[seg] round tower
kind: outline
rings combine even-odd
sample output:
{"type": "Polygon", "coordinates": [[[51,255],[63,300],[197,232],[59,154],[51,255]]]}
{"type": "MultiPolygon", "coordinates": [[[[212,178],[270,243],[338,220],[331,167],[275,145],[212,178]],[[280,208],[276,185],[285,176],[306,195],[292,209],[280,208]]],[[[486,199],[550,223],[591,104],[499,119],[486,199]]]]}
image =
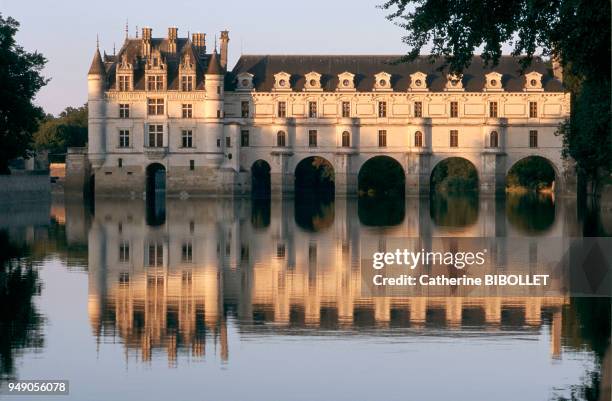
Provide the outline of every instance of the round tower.
{"type": "Polygon", "coordinates": [[[207,120],[207,125],[208,137],[213,139],[215,143],[211,145],[217,150],[223,151],[225,155],[226,140],[223,134],[223,120],[224,112],[223,108],[224,98],[224,72],[220,65],[218,55],[216,51],[211,55],[205,77],[205,89],[206,93],[205,110],[205,116],[207,120]]]}
{"type": "Polygon", "coordinates": [[[105,106],[104,95],[106,80],[106,70],[98,47],[97,46],[88,74],[88,157],[92,167],[96,168],[101,166],[105,160],[106,152],[105,123],[105,106]]]}

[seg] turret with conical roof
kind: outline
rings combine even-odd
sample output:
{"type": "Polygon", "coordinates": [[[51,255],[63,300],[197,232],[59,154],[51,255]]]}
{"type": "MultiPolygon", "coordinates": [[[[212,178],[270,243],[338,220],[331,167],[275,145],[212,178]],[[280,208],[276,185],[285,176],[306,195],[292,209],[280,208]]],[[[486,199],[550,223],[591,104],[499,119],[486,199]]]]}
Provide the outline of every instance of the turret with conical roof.
{"type": "Polygon", "coordinates": [[[211,56],[206,73],[206,75],[222,75],[225,73],[224,72],[220,64],[218,55],[216,49],[211,56]]]}
{"type": "Polygon", "coordinates": [[[88,72],[88,75],[100,75],[104,76],[106,72],[105,73],[105,69],[99,49],[97,48],[94,54],[94,55],[90,68],[88,72]]]}
{"type": "Polygon", "coordinates": [[[89,159],[93,167],[97,167],[101,166],[105,158],[106,141],[105,134],[105,113],[104,94],[106,87],[106,71],[99,48],[97,43],[96,48],[92,62],[88,72],[88,149],[89,159]]]}

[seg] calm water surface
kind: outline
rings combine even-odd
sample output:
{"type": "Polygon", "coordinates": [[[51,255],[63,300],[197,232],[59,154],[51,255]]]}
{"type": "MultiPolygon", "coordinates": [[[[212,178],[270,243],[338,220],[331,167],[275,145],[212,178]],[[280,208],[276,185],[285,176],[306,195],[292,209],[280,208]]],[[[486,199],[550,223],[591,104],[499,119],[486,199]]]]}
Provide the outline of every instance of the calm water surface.
{"type": "Polygon", "coordinates": [[[94,206],[75,199],[5,205],[0,208],[0,262],[4,265],[0,343],[1,379],[70,379],[70,396],[56,399],[85,400],[537,400],[596,399],[602,381],[609,386],[609,374],[601,363],[610,357],[610,300],[597,299],[549,298],[497,298],[469,299],[447,298],[375,299],[362,297],[359,288],[360,241],[365,237],[378,238],[432,236],[499,237],[509,243],[516,237],[535,238],[529,257],[536,259],[547,250],[537,248],[537,238],[605,235],[599,219],[581,215],[575,202],[546,197],[514,196],[504,200],[438,196],[432,199],[408,199],[404,202],[369,200],[308,201],[172,200],[148,208],[143,201],[97,200],[94,206]]]}

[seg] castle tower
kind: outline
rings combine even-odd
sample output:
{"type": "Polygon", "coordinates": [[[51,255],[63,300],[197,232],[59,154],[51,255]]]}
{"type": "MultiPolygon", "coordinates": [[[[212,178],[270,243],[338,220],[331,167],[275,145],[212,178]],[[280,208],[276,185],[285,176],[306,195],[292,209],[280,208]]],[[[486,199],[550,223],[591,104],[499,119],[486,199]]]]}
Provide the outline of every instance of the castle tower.
{"type": "Polygon", "coordinates": [[[105,108],[104,95],[106,79],[106,71],[98,46],[97,46],[88,74],[88,157],[93,168],[100,167],[104,162],[106,155],[105,116],[105,108]]]}

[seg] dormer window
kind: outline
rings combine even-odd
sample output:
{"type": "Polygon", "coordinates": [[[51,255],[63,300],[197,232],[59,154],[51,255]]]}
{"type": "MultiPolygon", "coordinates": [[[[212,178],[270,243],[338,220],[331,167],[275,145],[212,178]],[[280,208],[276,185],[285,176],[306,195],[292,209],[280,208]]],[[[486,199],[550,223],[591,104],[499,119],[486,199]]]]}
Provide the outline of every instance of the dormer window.
{"type": "Polygon", "coordinates": [[[289,74],[285,72],[280,72],[275,74],[274,73],[275,83],[273,90],[278,91],[289,91],[291,90],[290,83],[290,74],[289,74]]]}
{"type": "Polygon", "coordinates": [[[391,74],[389,74],[385,72],[381,72],[377,74],[376,73],[375,77],[375,81],[374,90],[376,90],[388,91],[392,90],[391,85],[391,74]]]}
{"type": "Polygon", "coordinates": [[[337,90],[340,91],[354,91],[355,89],[354,79],[355,75],[347,71],[344,72],[338,75],[338,82],[339,82],[337,90]]]}
{"type": "Polygon", "coordinates": [[[304,90],[313,91],[322,91],[320,79],[322,75],[318,73],[313,71],[306,74],[305,75],[305,86],[304,90]]]}
{"type": "Polygon", "coordinates": [[[410,84],[409,89],[412,91],[427,91],[427,75],[419,71],[410,75],[410,84]]]}
{"type": "Polygon", "coordinates": [[[451,91],[463,91],[463,84],[462,80],[463,76],[462,74],[449,74],[448,73],[447,78],[446,90],[451,91]]]}
{"type": "Polygon", "coordinates": [[[525,86],[524,90],[527,91],[543,91],[542,82],[542,74],[541,74],[537,72],[533,71],[531,72],[526,74],[525,77],[525,86]]]}
{"type": "Polygon", "coordinates": [[[132,85],[133,69],[132,64],[128,62],[125,52],[121,57],[121,61],[117,67],[117,89],[120,91],[132,91],[132,85]]]}
{"type": "Polygon", "coordinates": [[[243,72],[243,73],[238,74],[237,79],[237,90],[242,91],[249,91],[253,89],[253,79],[254,75],[247,72],[243,72]]]}
{"type": "Polygon", "coordinates": [[[195,88],[196,75],[195,66],[192,62],[190,54],[186,53],[184,56],[179,68],[180,80],[180,91],[193,91],[195,88]]]}
{"type": "Polygon", "coordinates": [[[502,83],[502,74],[496,73],[498,72],[492,72],[485,75],[485,88],[483,88],[487,91],[501,91],[503,90],[502,83]]]}

